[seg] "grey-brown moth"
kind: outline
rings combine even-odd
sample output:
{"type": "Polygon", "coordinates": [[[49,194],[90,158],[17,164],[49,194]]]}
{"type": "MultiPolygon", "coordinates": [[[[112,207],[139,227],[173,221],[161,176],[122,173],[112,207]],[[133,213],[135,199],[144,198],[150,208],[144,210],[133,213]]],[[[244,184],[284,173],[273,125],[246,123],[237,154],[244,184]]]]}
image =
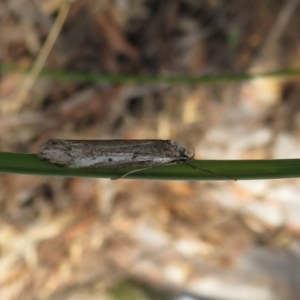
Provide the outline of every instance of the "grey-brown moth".
{"type": "Polygon", "coordinates": [[[133,168],[138,168],[114,179],[121,178],[138,171],[155,167],[180,163],[184,163],[195,169],[198,169],[205,172],[216,175],[215,173],[195,167],[187,161],[194,159],[194,153],[191,153],[185,148],[175,141],[169,140],[68,140],[52,139],[43,143],[37,155],[42,159],[51,164],[64,167],[87,169],[99,169],[103,168],[110,169],[133,168]]]}

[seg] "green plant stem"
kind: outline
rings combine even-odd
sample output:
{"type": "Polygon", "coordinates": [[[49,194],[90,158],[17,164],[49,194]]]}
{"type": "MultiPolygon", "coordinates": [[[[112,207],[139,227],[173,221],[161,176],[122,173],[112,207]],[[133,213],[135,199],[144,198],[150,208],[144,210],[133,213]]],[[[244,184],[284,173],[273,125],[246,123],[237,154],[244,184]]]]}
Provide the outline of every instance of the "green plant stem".
{"type": "MultiPolygon", "coordinates": [[[[181,164],[159,167],[145,170],[133,173],[125,177],[125,179],[133,178],[137,179],[178,180],[229,180],[230,177],[239,180],[268,179],[293,178],[300,177],[300,159],[280,159],[278,160],[193,160],[189,162],[199,168],[217,174],[212,174],[202,171],[193,169],[185,164],[181,164]]],[[[66,177],[83,177],[106,178],[110,178],[123,175],[133,169],[103,169],[99,170],[87,169],[75,169],[59,167],[41,161],[36,155],[31,154],[0,152],[0,172],[4,173],[23,174],[66,177]]]]}
{"type": "MultiPolygon", "coordinates": [[[[125,74],[117,75],[93,73],[83,73],[47,70],[43,70],[40,72],[40,76],[63,80],[70,80],[84,82],[100,82],[117,83],[150,84],[156,83],[175,84],[193,84],[200,83],[204,84],[226,82],[237,82],[266,77],[300,77],[300,69],[296,69],[294,70],[284,70],[254,74],[229,74],[207,75],[192,76],[184,75],[170,75],[165,76],[159,75],[155,76],[147,75],[133,75],[125,74]]],[[[15,66],[3,65],[0,64],[0,72],[7,73],[14,72],[27,74],[31,70],[27,69],[22,69],[15,66]]]]}

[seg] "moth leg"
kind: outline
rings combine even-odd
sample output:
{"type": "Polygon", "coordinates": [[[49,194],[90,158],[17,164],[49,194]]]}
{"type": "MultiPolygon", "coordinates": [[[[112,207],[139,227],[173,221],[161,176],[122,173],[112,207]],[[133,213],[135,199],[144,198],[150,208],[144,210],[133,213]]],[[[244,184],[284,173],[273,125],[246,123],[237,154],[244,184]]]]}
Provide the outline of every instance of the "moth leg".
{"type": "Polygon", "coordinates": [[[164,166],[176,164],[176,162],[173,162],[169,163],[164,163],[160,165],[156,164],[157,165],[151,166],[151,165],[146,167],[130,171],[120,176],[112,177],[111,180],[115,180],[118,179],[123,178],[130,174],[144,170],[153,168],[161,166],[164,166]]]}
{"type": "Polygon", "coordinates": [[[228,178],[226,179],[237,181],[237,179],[221,174],[209,171],[205,169],[199,168],[185,161],[186,162],[182,162],[185,164],[194,169],[198,170],[214,175],[222,176],[224,178],[228,178]]]}
{"type": "Polygon", "coordinates": [[[130,174],[141,171],[146,169],[153,168],[151,167],[147,167],[143,168],[135,170],[130,171],[122,175],[116,176],[117,177],[112,177],[111,180],[114,180],[123,178],[130,174]]]}

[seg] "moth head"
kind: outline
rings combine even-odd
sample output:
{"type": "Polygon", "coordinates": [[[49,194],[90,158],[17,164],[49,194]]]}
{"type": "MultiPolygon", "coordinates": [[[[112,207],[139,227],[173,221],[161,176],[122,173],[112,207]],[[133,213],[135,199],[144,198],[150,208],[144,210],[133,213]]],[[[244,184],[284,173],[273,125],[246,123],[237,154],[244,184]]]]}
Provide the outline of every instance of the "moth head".
{"type": "Polygon", "coordinates": [[[185,160],[193,159],[195,155],[194,149],[193,148],[193,152],[191,152],[182,146],[178,143],[174,141],[170,141],[171,144],[174,149],[174,150],[178,156],[178,158],[182,158],[183,162],[185,160]]]}

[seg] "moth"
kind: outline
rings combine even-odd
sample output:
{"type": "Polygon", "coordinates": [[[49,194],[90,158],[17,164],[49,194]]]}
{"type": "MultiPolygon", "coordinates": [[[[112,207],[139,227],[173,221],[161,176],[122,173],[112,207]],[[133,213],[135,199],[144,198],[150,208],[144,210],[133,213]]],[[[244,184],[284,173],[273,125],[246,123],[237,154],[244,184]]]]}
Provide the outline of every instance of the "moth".
{"type": "Polygon", "coordinates": [[[181,163],[186,164],[192,168],[200,170],[210,174],[221,175],[194,166],[188,162],[194,158],[194,153],[191,153],[185,148],[175,141],[171,140],[68,140],[52,139],[45,142],[39,150],[38,155],[41,159],[51,164],[64,167],[86,169],[110,169],[137,168],[113,179],[122,178],[132,173],[155,167],[181,163]]]}

